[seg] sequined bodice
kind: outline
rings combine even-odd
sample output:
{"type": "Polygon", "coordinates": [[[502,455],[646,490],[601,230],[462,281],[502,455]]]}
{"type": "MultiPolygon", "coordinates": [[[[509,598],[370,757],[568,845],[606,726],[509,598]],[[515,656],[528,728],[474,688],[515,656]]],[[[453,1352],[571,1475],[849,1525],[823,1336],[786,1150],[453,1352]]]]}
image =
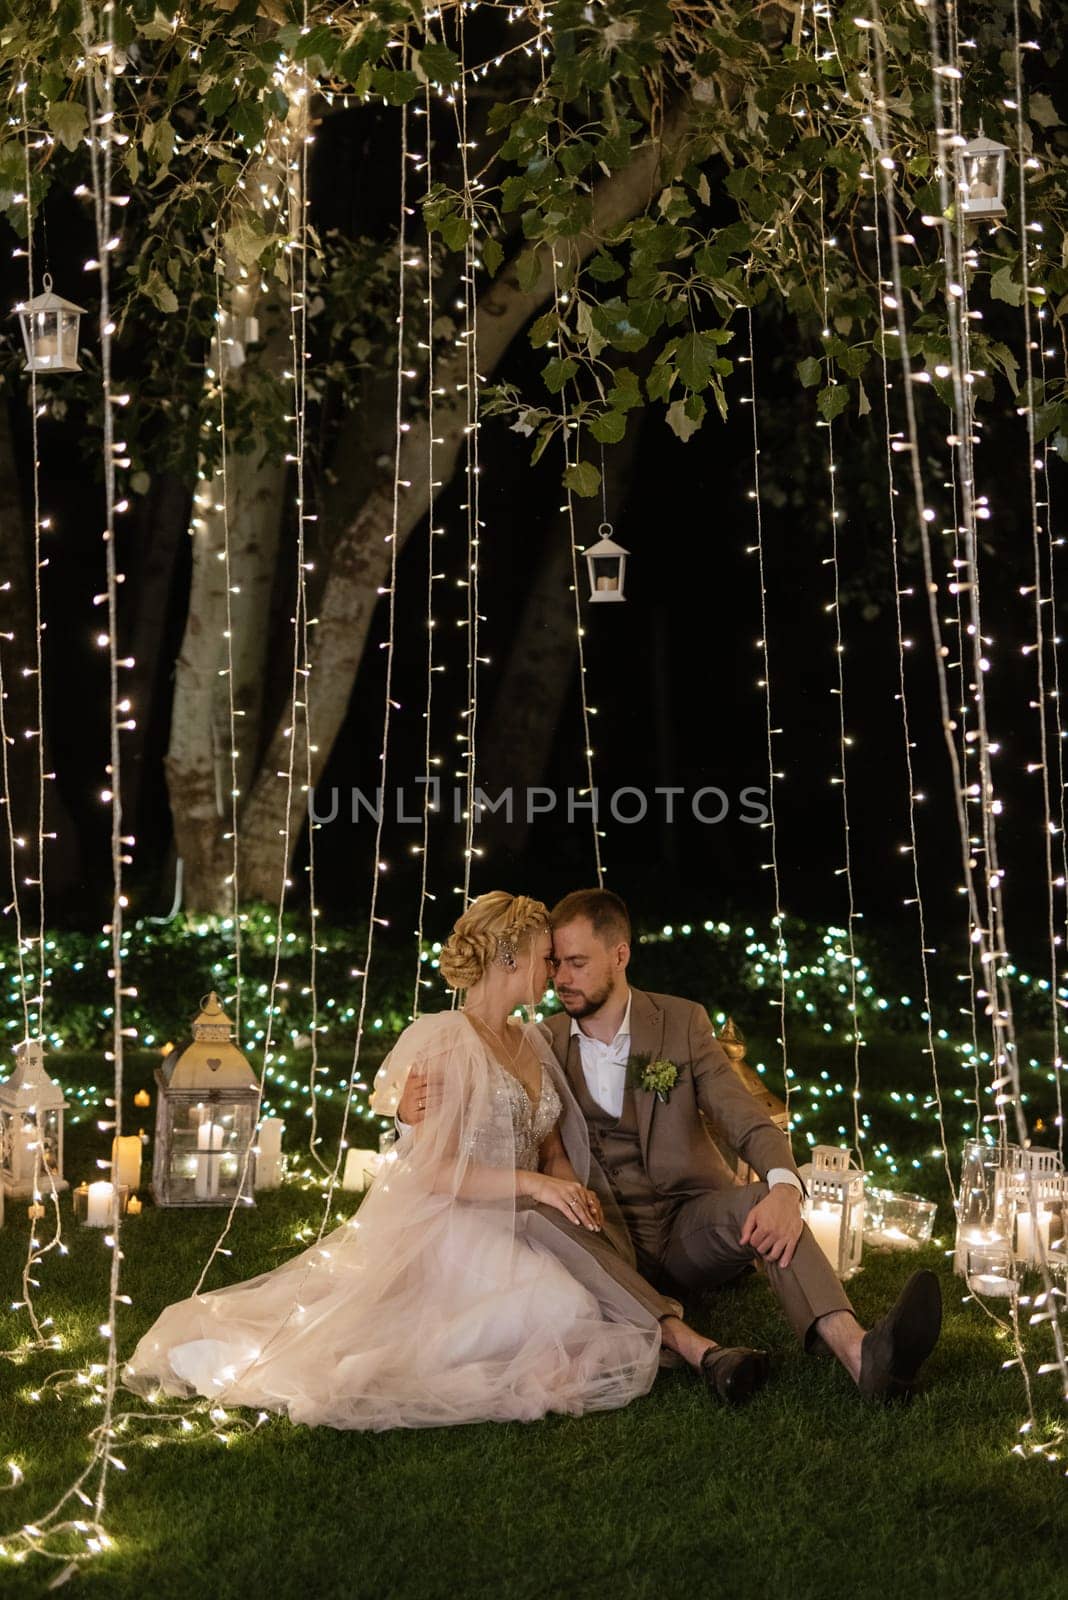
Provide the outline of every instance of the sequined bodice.
{"type": "Polygon", "coordinates": [[[496,1073],[502,1082],[501,1086],[510,1103],[512,1124],[515,1142],[515,1168],[536,1171],[538,1168],[540,1147],[559,1119],[562,1109],[561,1100],[547,1072],[541,1066],[541,1093],[536,1107],[520,1081],[511,1073],[495,1064],[496,1073]]]}
{"type": "Polygon", "coordinates": [[[538,1170],[540,1146],[560,1117],[562,1107],[560,1098],[549,1074],[542,1068],[540,1097],[535,1107],[520,1081],[494,1061],[490,1067],[492,1075],[492,1093],[497,1105],[487,1124],[474,1130],[470,1148],[471,1158],[494,1166],[534,1171],[538,1170]]]}

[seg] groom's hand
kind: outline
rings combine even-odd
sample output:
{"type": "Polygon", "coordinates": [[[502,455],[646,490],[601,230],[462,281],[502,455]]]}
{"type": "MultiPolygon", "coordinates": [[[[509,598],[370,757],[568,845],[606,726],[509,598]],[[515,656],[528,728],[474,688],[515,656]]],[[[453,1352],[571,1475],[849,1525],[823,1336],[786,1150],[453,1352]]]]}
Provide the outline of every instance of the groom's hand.
{"type": "Polygon", "coordinates": [[[790,1265],[803,1228],[801,1213],[801,1194],[790,1184],[776,1184],[749,1212],[742,1230],[741,1243],[751,1245],[766,1261],[774,1261],[783,1269],[790,1265]]]}
{"type": "Polygon", "coordinates": [[[398,1120],[409,1126],[416,1126],[422,1123],[428,1112],[433,1113],[439,1109],[443,1098],[443,1088],[440,1078],[431,1078],[428,1072],[414,1069],[409,1073],[396,1113],[398,1120]]]}

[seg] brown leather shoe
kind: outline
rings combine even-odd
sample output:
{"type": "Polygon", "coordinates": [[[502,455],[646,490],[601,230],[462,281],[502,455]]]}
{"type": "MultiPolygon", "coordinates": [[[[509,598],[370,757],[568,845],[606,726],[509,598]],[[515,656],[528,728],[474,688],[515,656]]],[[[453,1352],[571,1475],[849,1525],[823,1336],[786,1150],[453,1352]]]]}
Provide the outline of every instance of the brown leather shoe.
{"type": "Polygon", "coordinates": [[[716,1348],[707,1350],[701,1360],[699,1371],[708,1386],[722,1403],[734,1405],[744,1403],[764,1385],[769,1375],[770,1363],[766,1352],[744,1347],[716,1348]]]}
{"type": "Polygon", "coordinates": [[[942,1302],[938,1279],[931,1270],[921,1269],[912,1274],[891,1310],[862,1340],[858,1388],[863,1397],[885,1403],[910,1397],[912,1384],[922,1364],[934,1348],[941,1332],[942,1302]]]}

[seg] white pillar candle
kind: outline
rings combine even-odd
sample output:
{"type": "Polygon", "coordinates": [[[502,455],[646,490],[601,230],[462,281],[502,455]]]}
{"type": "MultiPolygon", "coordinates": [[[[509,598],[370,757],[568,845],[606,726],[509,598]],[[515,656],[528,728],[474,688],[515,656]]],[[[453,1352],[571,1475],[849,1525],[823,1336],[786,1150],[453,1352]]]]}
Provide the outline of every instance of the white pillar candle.
{"type": "Polygon", "coordinates": [[[840,1269],[840,1243],[842,1223],[842,1210],[841,1205],[829,1202],[820,1202],[810,1208],[807,1218],[808,1225],[822,1251],[836,1272],[840,1269]]]}
{"type": "Polygon", "coordinates": [[[138,1190],[141,1184],[141,1167],[143,1148],[140,1135],[128,1135],[114,1139],[112,1149],[113,1181],[120,1185],[127,1185],[132,1193],[138,1190]]]}
{"type": "Polygon", "coordinates": [[[112,1218],[113,1184],[107,1181],[97,1181],[88,1186],[86,1221],[89,1226],[102,1227],[110,1226],[112,1218]]]}
{"type": "MultiPolygon", "coordinates": [[[[1016,1254],[1019,1259],[1030,1262],[1037,1262],[1039,1258],[1033,1227],[1033,1220],[1030,1211],[1023,1210],[1018,1213],[1016,1220],[1016,1254]]],[[[1039,1207],[1037,1211],[1038,1228],[1044,1252],[1048,1256],[1050,1245],[1050,1229],[1052,1218],[1052,1211],[1039,1207]]]]}
{"type": "Polygon", "coordinates": [[[342,1181],[342,1188],[349,1191],[360,1191],[365,1189],[378,1172],[382,1158],[377,1152],[358,1147],[348,1148],[342,1181]]]}
{"type": "Polygon", "coordinates": [[[208,1121],[200,1124],[197,1137],[198,1151],[195,1190],[195,1198],[215,1198],[219,1191],[219,1157],[211,1153],[222,1149],[223,1129],[221,1125],[208,1121]]]}
{"type": "Polygon", "coordinates": [[[284,1130],[284,1121],[277,1117],[268,1117],[263,1120],[260,1126],[258,1141],[258,1145],[261,1156],[268,1157],[280,1155],[284,1130]]]}

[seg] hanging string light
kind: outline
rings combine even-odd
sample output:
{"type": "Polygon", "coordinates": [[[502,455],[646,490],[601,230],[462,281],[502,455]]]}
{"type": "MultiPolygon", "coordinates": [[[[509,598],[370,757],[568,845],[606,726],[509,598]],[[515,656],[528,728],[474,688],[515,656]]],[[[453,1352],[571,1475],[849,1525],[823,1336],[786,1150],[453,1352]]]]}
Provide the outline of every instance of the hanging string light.
{"type": "MultiPolygon", "coordinates": [[[[996,810],[989,770],[982,666],[976,660],[974,680],[981,764],[981,808],[990,922],[981,921],[974,875],[969,826],[948,694],[948,686],[929,531],[936,514],[926,503],[910,360],[898,237],[893,222],[893,162],[887,135],[885,65],[880,36],[877,0],[872,0],[877,86],[875,121],[890,200],[889,236],[897,330],[904,367],[904,393],[914,505],[919,528],[946,750],[950,763],[974,942],[978,947],[994,1041],[996,1069],[994,1119],[1005,1144],[1007,1107],[1013,1110],[1021,1143],[1027,1143],[1008,978],[998,867],[994,839],[996,810]]],[[[960,235],[944,220],[950,216],[949,176],[951,140],[960,136],[945,122],[941,81],[943,74],[937,14],[932,6],[930,16],[932,71],[942,205],[942,237],[956,414],[949,446],[959,452],[967,571],[973,609],[970,622],[977,649],[981,647],[975,559],[975,503],[970,453],[974,423],[970,413],[970,386],[966,382],[966,303],[956,270],[960,235]]],[[[1036,1317],[1051,1327],[1057,1358],[1051,1369],[1068,1378],[1056,1304],[1045,1263],[1039,1263],[1044,1282],[1043,1308],[1036,1317]]],[[[1020,1337],[1015,1301],[1012,1308],[1013,1363],[1019,1365],[1025,1388],[1029,1430],[1036,1426],[1030,1378],[1020,1337]]]]}
{"type": "Polygon", "coordinates": [[[749,494],[753,504],[756,546],[758,580],[761,633],[757,646],[761,653],[763,675],[757,686],[762,690],[768,772],[768,820],[760,826],[770,829],[770,862],[763,864],[772,874],[774,910],[772,924],[775,931],[775,954],[778,973],[778,1043],[780,1048],[784,1100],[788,1132],[792,1127],[790,1101],[793,1075],[788,1065],[786,982],[788,954],[784,931],[785,919],[782,901],[778,846],[776,783],[783,781],[784,773],[775,769],[774,737],[780,730],[773,727],[768,618],[767,580],[760,464],[756,358],[751,298],[746,298],[747,355],[742,361],[749,366],[750,394],[741,398],[750,406],[753,457],[752,484],[749,494]]]}

